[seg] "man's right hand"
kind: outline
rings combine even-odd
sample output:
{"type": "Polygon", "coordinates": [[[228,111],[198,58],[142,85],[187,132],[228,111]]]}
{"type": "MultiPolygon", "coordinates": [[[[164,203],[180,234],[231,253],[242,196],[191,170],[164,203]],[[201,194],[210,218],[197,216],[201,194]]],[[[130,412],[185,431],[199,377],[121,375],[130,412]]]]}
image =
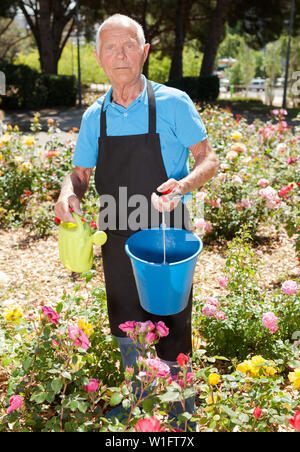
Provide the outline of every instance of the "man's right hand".
{"type": "Polygon", "coordinates": [[[62,221],[68,223],[76,223],[71,213],[70,208],[74,211],[77,215],[82,216],[82,212],[80,206],[80,201],[76,195],[74,194],[71,195],[67,197],[63,197],[59,198],[54,208],[55,215],[62,221]]]}
{"type": "Polygon", "coordinates": [[[82,212],[80,206],[80,201],[83,197],[85,193],[88,188],[90,177],[92,172],[92,168],[80,167],[76,166],[73,172],[65,177],[59,197],[56,204],[54,208],[55,215],[63,222],[76,223],[69,209],[72,208],[74,212],[80,216],[82,216],[82,212]]]}

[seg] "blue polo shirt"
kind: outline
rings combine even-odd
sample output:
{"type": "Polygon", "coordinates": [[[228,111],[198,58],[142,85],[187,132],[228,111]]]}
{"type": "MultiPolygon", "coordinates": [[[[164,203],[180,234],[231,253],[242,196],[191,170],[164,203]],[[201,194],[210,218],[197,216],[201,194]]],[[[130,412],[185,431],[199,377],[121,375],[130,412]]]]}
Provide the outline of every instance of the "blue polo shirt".
{"type": "MultiPolygon", "coordinates": [[[[189,164],[188,159],[190,146],[202,141],[207,138],[206,130],[193,102],[185,92],[152,81],[156,102],[156,130],[160,138],[162,156],[168,178],[174,178],[178,180],[186,176],[189,172],[189,164]]],[[[81,167],[93,167],[97,165],[98,145],[98,138],[101,134],[100,127],[100,114],[103,101],[106,112],[107,130],[107,136],[118,136],[144,134],[148,132],[148,100],[145,76],[144,81],[144,91],[126,108],[111,101],[112,87],[106,95],[99,98],[87,109],[83,115],[73,158],[73,165],[81,167]]]]}

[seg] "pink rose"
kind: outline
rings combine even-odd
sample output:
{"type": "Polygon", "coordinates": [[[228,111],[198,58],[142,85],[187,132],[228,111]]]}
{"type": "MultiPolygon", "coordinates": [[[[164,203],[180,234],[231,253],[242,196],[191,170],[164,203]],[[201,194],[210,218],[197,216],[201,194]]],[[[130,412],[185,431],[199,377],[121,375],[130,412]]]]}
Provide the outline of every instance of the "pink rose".
{"type": "Polygon", "coordinates": [[[149,343],[150,344],[154,342],[157,338],[157,336],[154,332],[150,331],[146,333],[145,341],[149,343]]]}
{"type": "Polygon", "coordinates": [[[88,338],[85,334],[79,327],[75,326],[68,326],[69,333],[69,337],[73,340],[75,345],[82,348],[83,350],[87,351],[91,344],[90,343],[88,338]]]}
{"type": "Polygon", "coordinates": [[[8,414],[15,410],[16,410],[23,405],[23,398],[19,395],[15,395],[11,397],[9,402],[10,404],[6,412],[8,414]]]}
{"type": "Polygon", "coordinates": [[[153,374],[158,377],[165,377],[169,376],[170,372],[170,369],[168,365],[160,360],[159,358],[149,358],[145,360],[146,365],[151,368],[152,372],[147,374],[150,376],[153,374]]]}
{"type": "Polygon", "coordinates": [[[163,321],[158,321],[155,326],[156,332],[160,337],[163,337],[168,336],[169,332],[169,328],[167,327],[163,321]]]}
{"type": "Polygon", "coordinates": [[[228,318],[229,317],[225,315],[223,311],[219,311],[215,314],[215,318],[219,320],[224,320],[228,318]]]}
{"type": "Polygon", "coordinates": [[[206,301],[206,303],[213,304],[211,305],[217,306],[219,302],[217,301],[219,300],[214,297],[208,297],[206,301]]]}
{"type": "Polygon", "coordinates": [[[119,327],[125,333],[134,331],[137,324],[135,321],[127,321],[127,322],[120,324],[119,327]]]}
{"type": "Polygon", "coordinates": [[[245,198],[242,198],[241,202],[240,203],[241,206],[245,208],[247,208],[251,207],[252,203],[252,202],[249,197],[245,198]]]}
{"type": "Polygon", "coordinates": [[[213,228],[212,227],[211,223],[204,220],[205,219],[199,218],[201,219],[195,219],[194,223],[195,227],[201,229],[205,232],[211,232],[213,228]]]}
{"type": "Polygon", "coordinates": [[[89,383],[90,384],[85,385],[85,387],[88,393],[89,392],[95,392],[97,391],[99,387],[99,383],[98,380],[94,379],[91,379],[89,383]]]}
{"type": "Polygon", "coordinates": [[[265,327],[268,328],[271,333],[275,333],[278,329],[277,320],[278,322],[278,317],[271,312],[269,312],[262,315],[262,322],[265,327]]]}
{"type": "Polygon", "coordinates": [[[262,187],[266,187],[270,184],[269,180],[264,178],[260,178],[258,181],[258,185],[262,187]]]}
{"type": "Polygon", "coordinates": [[[227,287],[229,281],[227,277],[223,276],[222,276],[218,278],[218,282],[220,286],[220,287],[224,288],[227,287]]]}
{"type": "Polygon", "coordinates": [[[217,306],[214,305],[210,303],[206,303],[203,308],[202,311],[203,314],[207,317],[214,317],[217,311],[217,306]]]}
{"type": "Polygon", "coordinates": [[[220,208],[221,206],[221,199],[219,198],[215,199],[212,199],[211,202],[211,206],[213,207],[220,208]]]}
{"type": "Polygon", "coordinates": [[[155,325],[149,320],[145,322],[137,322],[138,329],[137,332],[139,333],[143,333],[154,330],[155,329],[155,325]]]}
{"type": "Polygon", "coordinates": [[[52,309],[51,307],[43,306],[42,307],[42,311],[43,315],[49,319],[52,324],[57,325],[60,317],[57,313],[57,312],[52,309]]]}
{"type": "Polygon", "coordinates": [[[291,280],[288,280],[283,283],[281,288],[284,293],[288,295],[291,295],[297,293],[298,291],[297,283],[295,281],[291,280]]]}
{"type": "Polygon", "coordinates": [[[208,198],[208,196],[206,192],[200,191],[196,193],[196,195],[197,199],[202,200],[204,200],[208,198]]]}
{"type": "Polygon", "coordinates": [[[239,177],[241,176],[235,175],[232,176],[232,181],[235,183],[242,184],[243,182],[241,178],[239,177]]]}

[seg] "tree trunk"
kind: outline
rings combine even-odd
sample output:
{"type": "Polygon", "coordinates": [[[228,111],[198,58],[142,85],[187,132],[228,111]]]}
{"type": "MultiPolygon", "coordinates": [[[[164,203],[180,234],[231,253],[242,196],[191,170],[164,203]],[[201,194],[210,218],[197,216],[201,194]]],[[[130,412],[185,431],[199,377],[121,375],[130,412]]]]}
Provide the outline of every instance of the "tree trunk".
{"type": "Polygon", "coordinates": [[[230,7],[232,3],[232,0],[217,0],[217,4],[212,14],[208,30],[206,43],[205,43],[203,60],[200,72],[200,76],[208,76],[212,75],[214,68],[215,60],[218,48],[224,34],[227,15],[230,7]]]}
{"type": "Polygon", "coordinates": [[[40,15],[38,25],[40,36],[40,60],[41,68],[42,72],[48,73],[57,74],[57,66],[58,64],[57,53],[55,38],[52,34],[51,19],[51,9],[50,2],[46,0],[40,0],[40,15]]]}
{"type": "Polygon", "coordinates": [[[185,16],[184,12],[185,8],[185,0],[177,0],[176,14],[175,23],[175,40],[174,47],[169,74],[169,80],[174,80],[181,79],[183,75],[183,71],[182,56],[184,44],[185,33],[185,29],[184,22],[185,16]]]}
{"type": "Polygon", "coordinates": [[[75,22],[74,17],[75,7],[68,9],[71,4],[71,0],[67,2],[63,3],[59,0],[37,0],[31,2],[32,12],[29,14],[22,1],[19,5],[34,35],[36,43],[38,48],[40,60],[41,70],[46,73],[57,74],[58,62],[65,44],[73,28],[75,22]],[[71,24],[63,39],[64,31],[69,21],[71,24]]]}

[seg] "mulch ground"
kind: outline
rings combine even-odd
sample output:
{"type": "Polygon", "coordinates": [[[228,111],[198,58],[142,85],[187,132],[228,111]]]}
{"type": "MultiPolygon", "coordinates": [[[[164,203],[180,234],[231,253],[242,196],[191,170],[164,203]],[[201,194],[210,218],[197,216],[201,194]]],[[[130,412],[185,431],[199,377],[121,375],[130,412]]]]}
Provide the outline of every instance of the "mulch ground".
{"type": "MultiPolygon", "coordinates": [[[[29,313],[34,312],[40,306],[46,304],[53,307],[60,301],[64,291],[72,293],[74,286],[84,280],[80,275],[73,274],[62,266],[59,257],[57,231],[45,238],[38,238],[24,228],[12,231],[0,230],[0,270],[9,278],[7,283],[2,282],[0,277],[0,296],[1,310],[13,306],[19,306],[29,313]]],[[[265,226],[260,228],[257,239],[253,246],[262,252],[259,265],[259,279],[262,290],[270,290],[281,285],[282,281],[300,276],[300,268],[294,245],[294,239],[288,237],[283,229],[278,233],[270,226],[265,226]]],[[[194,278],[194,287],[200,299],[219,294],[223,290],[218,286],[217,278],[222,275],[226,259],[225,254],[229,243],[224,241],[212,243],[205,246],[198,260],[194,278]]],[[[81,294],[86,298],[91,288],[104,283],[103,272],[100,247],[94,247],[95,258],[94,263],[97,273],[89,284],[81,289],[81,294]]]]}

